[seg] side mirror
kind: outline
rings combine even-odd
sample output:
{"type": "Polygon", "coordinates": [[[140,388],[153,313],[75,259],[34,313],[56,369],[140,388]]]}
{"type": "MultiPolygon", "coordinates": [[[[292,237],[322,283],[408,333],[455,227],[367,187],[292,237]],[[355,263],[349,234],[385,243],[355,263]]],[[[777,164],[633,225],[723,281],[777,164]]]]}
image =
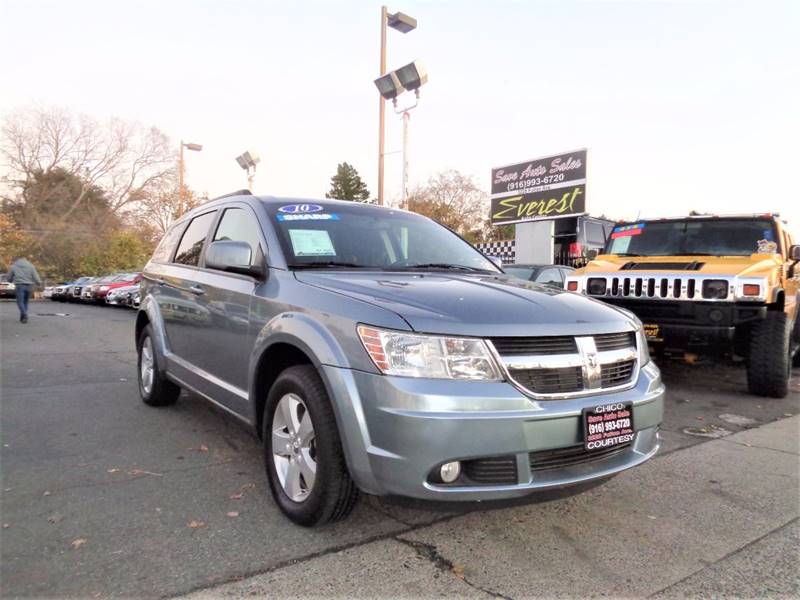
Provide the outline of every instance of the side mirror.
{"type": "Polygon", "coordinates": [[[249,244],[241,241],[222,240],[211,243],[207,248],[205,262],[207,268],[247,275],[255,277],[262,277],[264,273],[263,266],[258,264],[251,265],[252,250],[249,244]]]}
{"type": "Polygon", "coordinates": [[[586,253],[587,260],[594,260],[598,255],[598,250],[596,249],[588,249],[586,253]]]}
{"type": "Polygon", "coordinates": [[[792,260],[796,261],[800,261],[800,245],[792,245],[789,250],[789,258],[792,260]]]}

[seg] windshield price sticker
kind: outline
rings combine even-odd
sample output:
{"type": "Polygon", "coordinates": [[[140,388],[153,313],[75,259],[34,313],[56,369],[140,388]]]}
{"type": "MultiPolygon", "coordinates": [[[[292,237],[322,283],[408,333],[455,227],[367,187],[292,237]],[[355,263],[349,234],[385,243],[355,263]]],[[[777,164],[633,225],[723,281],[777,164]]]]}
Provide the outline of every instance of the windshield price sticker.
{"type": "Polygon", "coordinates": [[[633,422],[632,403],[614,403],[583,409],[584,448],[589,451],[594,451],[606,449],[632,442],[635,436],[633,422]]]}
{"type": "Polygon", "coordinates": [[[336,252],[329,234],[326,230],[296,229],[290,229],[289,234],[293,251],[296,257],[311,256],[335,256],[336,252]]]}

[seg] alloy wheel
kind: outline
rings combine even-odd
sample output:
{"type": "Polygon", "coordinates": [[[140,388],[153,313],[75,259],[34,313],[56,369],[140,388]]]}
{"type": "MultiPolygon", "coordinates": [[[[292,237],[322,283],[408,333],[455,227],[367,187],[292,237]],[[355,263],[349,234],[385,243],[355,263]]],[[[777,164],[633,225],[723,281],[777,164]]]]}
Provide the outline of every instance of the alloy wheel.
{"type": "Polygon", "coordinates": [[[288,393],[281,398],[274,411],[271,430],[271,447],[275,469],[283,491],[293,502],[303,502],[310,494],[314,485],[317,469],[315,436],[312,422],[306,406],[302,399],[294,393],[288,393]]]}

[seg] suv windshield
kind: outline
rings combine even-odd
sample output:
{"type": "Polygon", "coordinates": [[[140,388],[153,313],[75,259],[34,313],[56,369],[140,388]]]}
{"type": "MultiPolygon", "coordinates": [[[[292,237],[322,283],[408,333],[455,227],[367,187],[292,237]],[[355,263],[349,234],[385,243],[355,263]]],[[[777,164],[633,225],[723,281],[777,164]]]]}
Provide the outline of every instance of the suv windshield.
{"type": "Polygon", "coordinates": [[[636,256],[668,256],[679,255],[746,256],[761,252],[778,252],[773,222],[765,219],[688,219],[690,220],[645,222],[615,226],[604,253],[609,254],[636,256]]]}
{"type": "Polygon", "coordinates": [[[440,269],[499,273],[492,263],[465,241],[446,228],[422,216],[355,203],[351,206],[344,204],[287,204],[283,206],[267,206],[268,211],[275,224],[287,262],[291,268],[368,268],[386,270],[425,269],[440,269]]]}

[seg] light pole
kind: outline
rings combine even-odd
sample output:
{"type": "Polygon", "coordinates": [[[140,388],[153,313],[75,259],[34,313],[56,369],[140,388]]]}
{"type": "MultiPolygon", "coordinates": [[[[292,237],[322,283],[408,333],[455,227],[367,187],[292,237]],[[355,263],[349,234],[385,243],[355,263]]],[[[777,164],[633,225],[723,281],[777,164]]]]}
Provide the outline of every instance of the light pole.
{"type": "MultiPolygon", "coordinates": [[[[414,18],[399,12],[390,15],[386,6],[382,6],[381,11],[380,39],[381,43],[380,50],[380,77],[384,76],[386,72],[386,34],[388,26],[402,33],[407,33],[416,28],[418,22],[414,18]]],[[[384,205],[384,153],[385,107],[384,99],[382,96],[379,100],[379,145],[378,168],[378,205],[384,205]]]]}
{"type": "Polygon", "coordinates": [[[182,140],[180,141],[179,162],[179,194],[178,217],[182,216],[184,212],[184,199],[185,195],[184,190],[184,172],[185,168],[184,159],[184,148],[193,151],[202,151],[202,145],[194,143],[186,143],[182,140]]]}
{"type": "Polygon", "coordinates": [[[407,208],[409,169],[409,130],[410,110],[418,105],[420,94],[419,88],[428,81],[427,71],[421,63],[417,60],[375,80],[375,84],[381,95],[382,101],[392,99],[396,114],[402,114],[403,126],[403,164],[402,185],[401,208],[407,208]],[[397,97],[405,90],[415,92],[415,104],[399,109],[397,107],[397,97]]]}
{"type": "Polygon", "coordinates": [[[252,192],[255,173],[256,171],[256,165],[261,161],[259,156],[254,150],[250,150],[236,157],[236,160],[240,167],[246,171],[248,180],[248,189],[252,192]]]}

